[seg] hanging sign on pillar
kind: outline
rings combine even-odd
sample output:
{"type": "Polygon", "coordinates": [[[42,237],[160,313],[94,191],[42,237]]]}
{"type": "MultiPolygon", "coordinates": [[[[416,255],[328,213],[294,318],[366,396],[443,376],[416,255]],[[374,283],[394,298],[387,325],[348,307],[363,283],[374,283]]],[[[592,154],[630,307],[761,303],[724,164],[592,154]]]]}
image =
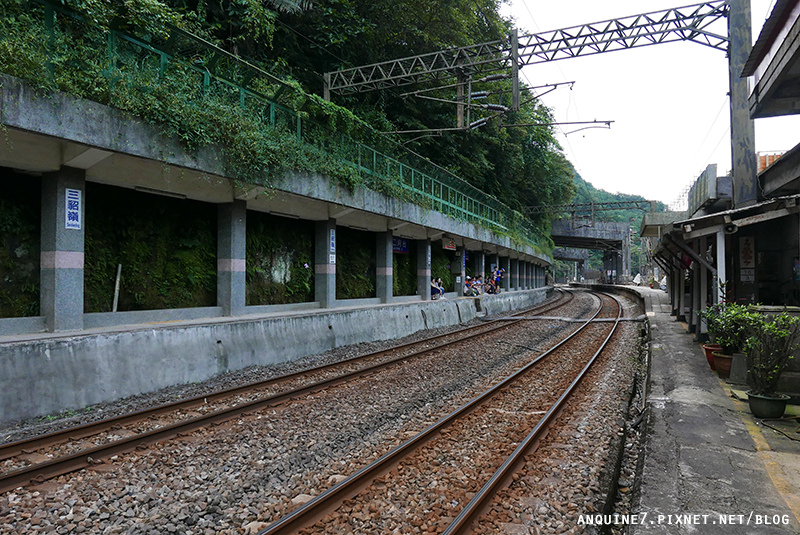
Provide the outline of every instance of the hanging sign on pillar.
{"type": "Polygon", "coordinates": [[[742,282],[755,282],[755,252],[754,237],[743,237],[739,239],[739,248],[740,280],[742,282]]]}
{"type": "Polygon", "coordinates": [[[66,195],[65,196],[65,229],[80,230],[81,228],[81,198],[82,194],[81,190],[67,188],[65,191],[66,195]]]}
{"type": "Polygon", "coordinates": [[[329,264],[336,264],[336,232],[334,227],[330,231],[329,255],[329,264]]]}
{"type": "Polygon", "coordinates": [[[393,252],[406,254],[409,253],[409,244],[408,240],[403,238],[394,237],[392,238],[393,244],[393,252]]]}

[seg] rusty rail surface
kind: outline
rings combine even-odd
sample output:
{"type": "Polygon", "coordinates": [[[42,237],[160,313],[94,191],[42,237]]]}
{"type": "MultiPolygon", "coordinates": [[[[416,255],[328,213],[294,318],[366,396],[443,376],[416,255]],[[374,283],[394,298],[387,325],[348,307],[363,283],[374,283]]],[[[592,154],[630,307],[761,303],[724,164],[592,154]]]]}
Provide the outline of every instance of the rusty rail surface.
{"type": "MultiPolygon", "coordinates": [[[[283,517],[277,520],[258,533],[258,535],[284,535],[297,532],[304,527],[309,527],[329,513],[335,510],[346,500],[354,496],[370,485],[374,480],[393,469],[400,462],[412,454],[419,448],[437,436],[440,431],[456,420],[473,411],[486,401],[535,367],[538,363],[568,342],[584,329],[588,327],[603,310],[602,300],[598,310],[582,325],[549,349],[539,355],[526,365],[419,433],[388,452],[373,462],[363,467],[345,479],[283,517]]],[[[605,345],[605,341],[600,349],[547,414],[548,422],[553,419],[552,414],[557,413],[571,392],[605,345]]],[[[623,311],[620,304],[618,316],[623,311]]],[[[499,475],[497,479],[502,479],[505,475],[499,475]]],[[[487,493],[497,487],[493,485],[487,493]]],[[[536,426],[541,429],[541,424],[536,426]]]]}

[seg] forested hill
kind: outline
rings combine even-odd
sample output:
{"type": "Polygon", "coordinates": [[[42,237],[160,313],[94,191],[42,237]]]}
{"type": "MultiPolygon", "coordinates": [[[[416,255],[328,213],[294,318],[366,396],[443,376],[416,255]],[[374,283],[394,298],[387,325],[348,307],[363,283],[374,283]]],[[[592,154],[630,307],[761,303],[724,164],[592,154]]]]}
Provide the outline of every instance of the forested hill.
{"type": "MultiPolygon", "coordinates": [[[[574,204],[631,201],[651,200],[641,196],[621,193],[612,193],[596,188],[590,183],[584,180],[576,170],[573,178],[573,182],[575,186],[575,195],[570,202],[574,204]]],[[[620,222],[625,221],[632,221],[632,227],[638,229],[642,219],[644,212],[638,209],[624,210],[603,211],[595,213],[595,218],[600,220],[620,222]]],[[[657,211],[664,211],[668,208],[662,203],[657,201],[657,211]]]]}
{"type": "MultiPolygon", "coordinates": [[[[161,127],[165,135],[175,136],[191,149],[207,145],[225,147],[227,164],[236,180],[270,186],[270,180],[292,171],[321,173],[350,188],[365,186],[400,197],[407,193],[387,175],[367,177],[347,162],[349,139],[368,146],[391,158],[412,160],[427,168],[425,158],[522,213],[527,206],[567,204],[574,195],[572,169],[555,138],[552,111],[537,99],[534,91],[521,83],[520,106],[512,110],[514,84],[507,63],[501,55],[478,70],[443,71],[427,82],[360,93],[332,93],[332,102],[322,100],[324,73],[456,48],[503,41],[513,32],[513,23],[500,13],[501,0],[449,0],[445,2],[402,0],[54,0],[75,17],[59,25],[58,43],[41,35],[46,8],[36,1],[6,0],[0,2],[0,71],[26,80],[43,90],[58,90],[106,104],[161,127]],[[127,32],[143,42],[184,55],[174,40],[173,27],[199,38],[243,59],[266,74],[253,79],[231,67],[216,52],[207,66],[186,47],[186,59],[171,62],[169,67],[127,51],[127,46],[114,49],[119,58],[104,64],[110,29],[127,32]],[[299,140],[292,122],[260,110],[243,112],[246,92],[231,91],[227,86],[198,93],[195,69],[211,67],[221,72],[229,68],[234,81],[276,100],[310,125],[299,140]],[[460,126],[457,114],[460,102],[468,106],[460,126]],[[87,32],[76,20],[91,21],[87,32]],[[55,62],[48,55],[55,49],[60,54],[55,62]]],[[[543,237],[550,223],[548,214],[531,217],[543,237]]]]}

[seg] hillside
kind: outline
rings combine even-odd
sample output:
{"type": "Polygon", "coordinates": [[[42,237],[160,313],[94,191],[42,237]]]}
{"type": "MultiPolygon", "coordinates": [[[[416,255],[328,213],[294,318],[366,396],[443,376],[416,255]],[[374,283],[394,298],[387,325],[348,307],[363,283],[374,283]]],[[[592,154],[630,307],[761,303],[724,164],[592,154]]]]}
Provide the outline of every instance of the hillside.
{"type": "MultiPolygon", "coordinates": [[[[621,222],[628,221],[633,232],[632,236],[631,257],[632,263],[631,270],[632,276],[640,271],[640,263],[644,261],[640,241],[638,237],[638,230],[645,212],[638,209],[625,210],[599,211],[594,214],[595,220],[621,222]]],[[[638,201],[649,200],[640,196],[621,193],[612,193],[596,188],[590,183],[584,180],[577,171],[574,171],[573,182],[575,189],[575,194],[570,203],[575,204],[632,201],[638,201]]],[[[591,251],[588,268],[595,269],[602,269],[602,251],[591,251]]],[[[572,263],[555,261],[554,270],[557,276],[571,273],[574,268],[572,263]]],[[[657,201],[657,211],[667,211],[667,205],[657,201]]]]}

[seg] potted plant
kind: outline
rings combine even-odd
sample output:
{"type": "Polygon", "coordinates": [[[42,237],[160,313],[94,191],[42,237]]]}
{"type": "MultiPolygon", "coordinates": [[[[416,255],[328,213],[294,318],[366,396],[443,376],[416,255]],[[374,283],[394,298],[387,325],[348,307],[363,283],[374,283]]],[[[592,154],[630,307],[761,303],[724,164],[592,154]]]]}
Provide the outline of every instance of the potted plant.
{"type": "Polygon", "coordinates": [[[719,331],[719,316],[724,303],[719,303],[710,306],[705,309],[698,312],[699,318],[705,321],[708,335],[710,341],[702,346],[707,361],[712,371],[716,370],[713,356],[713,352],[717,352],[721,351],[721,346],[716,342],[716,338],[719,331]]]}
{"type": "Polygon", "coordinates": [[[711,315],[713,326],[709,326],[709,333],[713,328],[714,341],[721,347],[720,351],[712,352],[715,368],[720,378],[725,379],[729,378],[733,354],[743,349],[747,336],[744,328],[753,319],[753,313],[749,313],[746,306],[733,303],[722,303],[712,306],[716,308],[711,315]]]}
{"type": "Polygon", "coordinates": [[[758,418],[778,418],[783,415],[789,396],[777,392],[777,385],[782,373],[794,357],[793,353],[800,345],[800,318],[783,312],[774,316],[769,316],[757,313],[751,313],[751,317],[744,329],[747,337],[745,347],[747,354],[747,366],[752,387],[747,393],[751,412],[758,418]]]}

